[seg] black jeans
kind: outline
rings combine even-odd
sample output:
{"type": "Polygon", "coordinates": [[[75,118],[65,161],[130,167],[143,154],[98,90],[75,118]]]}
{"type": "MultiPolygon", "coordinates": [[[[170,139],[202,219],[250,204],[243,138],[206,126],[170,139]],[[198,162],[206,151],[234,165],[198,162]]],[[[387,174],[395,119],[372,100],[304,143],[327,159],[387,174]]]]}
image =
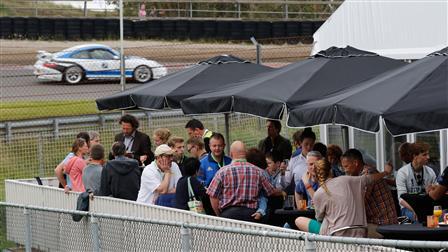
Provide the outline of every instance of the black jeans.
{"type": "Polygon", "coordinates": [[[256,221],[251,215],[255,213],[257,209],[252,209],[245,207],[240,206],[237,206],[233,207],[228,207],[224,209],[221,213],[220,217],[245,221],[254,222],[256,221]]]}

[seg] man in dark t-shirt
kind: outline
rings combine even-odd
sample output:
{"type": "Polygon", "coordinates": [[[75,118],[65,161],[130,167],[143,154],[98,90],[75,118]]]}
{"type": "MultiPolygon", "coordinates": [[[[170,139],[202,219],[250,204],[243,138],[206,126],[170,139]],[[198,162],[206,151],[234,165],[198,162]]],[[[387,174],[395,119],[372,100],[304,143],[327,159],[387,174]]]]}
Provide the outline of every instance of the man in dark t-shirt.
{"type": "Polygon", "coordinates": [[[430,197],[434,200],[438,200],[445,196],[445,198],[448,198],[447,191],[448,193],[448,167],[446,167],[443,172],[441,176],[437,179],[438,184],[428,186],[426,189],[430,197]]]}
{"type": "Polygon", "coordinates": [[[272,154],[273,150],[281,154],[282,160],[286,159],[290,159],[292,153],[292,149],[291,142],[287,139],[280,135],[281,129],[281,125],[280,121],[274,120],[267,120],[266,124],[268,136],[264,139],[260,141],[259,145],[259,149],[266,154],[268,153],[272,154]]]}

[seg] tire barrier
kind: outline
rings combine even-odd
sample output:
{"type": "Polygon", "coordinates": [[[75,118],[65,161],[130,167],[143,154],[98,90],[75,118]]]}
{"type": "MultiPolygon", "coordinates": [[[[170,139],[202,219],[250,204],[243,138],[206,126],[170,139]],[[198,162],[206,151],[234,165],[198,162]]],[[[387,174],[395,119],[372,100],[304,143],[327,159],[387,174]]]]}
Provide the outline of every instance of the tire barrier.
{"type": "Polygon", "coordinates": [[[81,39],[84,40],[92,40],[94,36],[94,20],[92,19],[82,19],[81,22],[81,39]]]}
{"type": "Polygon", "coordinates": [[[48,40],[54,38],[55,33],[54,30],[54,20],[49,18],[42,18],[41,20],[40,18],[39,29],[39,37],[45,40],[48,40]]]}
{"type": "MultiPolygon", "coordinates": [[[[124,37],[128,39],[177,39],[182,40],[186,39],[195,40],[205,39],[230,40],[247,40],[252,36],[258,39],[266,39],[275,43],[284,43],[286,37],[288,43],[296,43],[300,41],[312,42],[312,35],[325,21],[277,21],[273,22],[265,21],[245,21],[235,20],[227,21],[174,19],[152,20],[138,20],[124,19],[124,37]]],[[[0,37],[4,39],[33,39],[74,40],[114,40],[119,38],[119,20],[115,18],[70,18],[0,17],[0,37]]]]}
{"type": "Polygon", "coordinates": [[[185,40],[185,39],[189,38],[190,25],[191,25],[190,21],[186,20],[177,20],[176,23],[176,30],[177,38],[181,40],[185,40]]]}
{"type": "Polygon", "coordinates": [[[81,38],[81,19],[68,19],[67,22],[67,39],[73,41],[80,40],[81,38]]]}
{"type": "Polygon", "coordinates": [[[189,31],[189,38],[192,40],[197,40],[203,38],[204,38],[203,29],[203,22],[199,21],[193,20],[191,22],[190,20],[189,31]]]}
{"type": "Polygon", "coordinates": [[[176,37],[176,21],[174,20],[163,20],[161,26],[162,26],[161,37],[161,38],[168,39],[175,39],[176,37]]]}
{"type": "Polygon", "coordinates": [[[96,40],[100,40],[105,38],[106,36],[106,20],[102,19],[93,19],[94,24],[93,25],[93,35],[96,40]]]}
{"type": "Polygon", "coordinates": [[[54,39],[57,40],[66,40],[67,38],[67,31],[66,20],[64,19],[55,19],[54,22],[54,39]]]}
{"type": "Polygon", "coordinates": [[[230,22],[226,21],[217,21],[216,28],[216,38],[219,40],[229,40],[230,38],[230,22]]]}
{"type": "Polygon", "coordinates": [[[28,18],[26,22],[26,37],[27,39],[31,39],[33,40],[38,39],[40,33],[39,30],[39,26],[40,20],[37,18],[36,18],[30,17],[32,18],[28,18]]]}
{"type": "Polygon", "coordinates": [[[255,37],[256,39],[257,33],[257,22],[245,22],[243,23],[244,27],[244,30],[243,39],[247,39],[247,40],[251,38],[251,37],[255,37]]]}
{"type": "Polygon", "coordinates": [[[13,32],[13,21],[11,18],[7,17],[2,17],[0,20],[0,37],[3,39],[8,39],[12,38],[13,32]]]}
{"type": "Polygon", "coordinates": [[[12,23],[12,27],[13,37],[16,38],[26,38],[26,18],[22,18],[20,17],[18,18],[14,18],[12,23]]]}

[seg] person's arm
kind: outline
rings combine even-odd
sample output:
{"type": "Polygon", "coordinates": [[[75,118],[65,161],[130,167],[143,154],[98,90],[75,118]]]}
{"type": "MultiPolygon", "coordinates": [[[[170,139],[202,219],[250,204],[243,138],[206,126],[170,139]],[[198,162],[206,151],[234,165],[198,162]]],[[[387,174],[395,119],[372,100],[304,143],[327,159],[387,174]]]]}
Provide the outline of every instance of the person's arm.
{"type": "Polygon", "coordinates": [[[383,172],[380,172],[368,175],[372,180],[374,182],[381,180],[382,178],[391,174],[392,172],[392,167],[390,166],[386,166],[383,172]]]}
{"type": "Polygon", "coordinates": [[[407,193],[406,180],[406,175],[404,171],[405,170],[400,170],[405,168],[401,168],[397,173],[396,179],[396,183],[397,195],[399,201],[400,201],[401,195],[407,193]]]}
{"type": "Polygon", "coordinates": [[[293,174],[292,172],[293,166],[293,162],[290,161],[287,166],[283,161],[280,166],[281,171],[280,184],[282,187],[283,188],[287,188],[291,182],[293,178],[293,174]]]}
{"type": "Polygon", "coordinates": [[[64,171],[63,166],[64,168],[64,162],[62,161],[61,163],[57,165],[54,171],[56,176],[58,180],[61,184],[64,189],[67,184],[66,179],[64,177],[64,171]]]}
{"type": "Polygon", "coordinates": [[[311,178],[309,172],[307,172],[302,176],[302,180],[304,187],[308,194],[311,198],[311,200],[314,196],[315,191],[314,190],[312,186],[309,182],[311,178]]]}
{"type": "Polygon", "coordinates": [[[405,200],[400,198],[399,200],[399,204],[405,208],[409,209],[413,214],[415,222],[416,221],[418,221],[418,217],[411,205],[406,201],[405,200]]]}
{"type": "Polygon", "coordinates": [[[160,194],[165,194],[169,193],[169,184],[171,176],[171,171],[166,171],[165,173],[164,171],[164,176],[162,182],[160,184],[154,191],[160,194]]]}
{"type": "Polygon", "coordinates": [[[218,216],[220,215],[219,203],[219,199],[214,197],[211,197],[210,195],[210,202],[213,209],[217,217],[218,216]]]}
{"type": "Polygon", "coordinates": [[[266,216],[267,204],[268,198],[261,194],[259,199],[258,202],[259,203],[258,208],[254,214],[251,216],[256,220],[260,220],[262,216],[266,216]]]}
{"type": "Polygon", "coordinates": [[[440,185],[436,185],[429,190],[428,195],[434,200],[438,200],[444,196],[447,192],[448,191],[448,187],[438,184],[440,185]]]}
{"type": "Polygon", "coordinates": [[[110,189],[109,181],[108,176],[108,170],[109,168],[106,163],[106,167],[103,168],[101,174],[101,178],[100,195],[103,196],[108,196],[112,195],[112,193],[110,189]]]}

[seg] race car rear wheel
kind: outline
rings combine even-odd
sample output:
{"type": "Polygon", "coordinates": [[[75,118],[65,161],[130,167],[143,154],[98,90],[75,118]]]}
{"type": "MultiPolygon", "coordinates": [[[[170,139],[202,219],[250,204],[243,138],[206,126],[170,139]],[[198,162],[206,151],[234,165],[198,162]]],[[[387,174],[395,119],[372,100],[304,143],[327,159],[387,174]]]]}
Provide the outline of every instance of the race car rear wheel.
{"type": "Polygon", "coordinates": [[[71,66],[64,71],[64,78],[63,78],[67,83],[72,84],[76,84],[80,82],[83,78],[83,71],[80,67],[76,66],[71,66]]]}
{"type": "Polygon", "coordinates": [[[151,69],[148,66],[142,65],[135,68],[133,75],[134,78],[137,82],[142,83],[150,81],[152,78],[152,73],[151,69]]]}

